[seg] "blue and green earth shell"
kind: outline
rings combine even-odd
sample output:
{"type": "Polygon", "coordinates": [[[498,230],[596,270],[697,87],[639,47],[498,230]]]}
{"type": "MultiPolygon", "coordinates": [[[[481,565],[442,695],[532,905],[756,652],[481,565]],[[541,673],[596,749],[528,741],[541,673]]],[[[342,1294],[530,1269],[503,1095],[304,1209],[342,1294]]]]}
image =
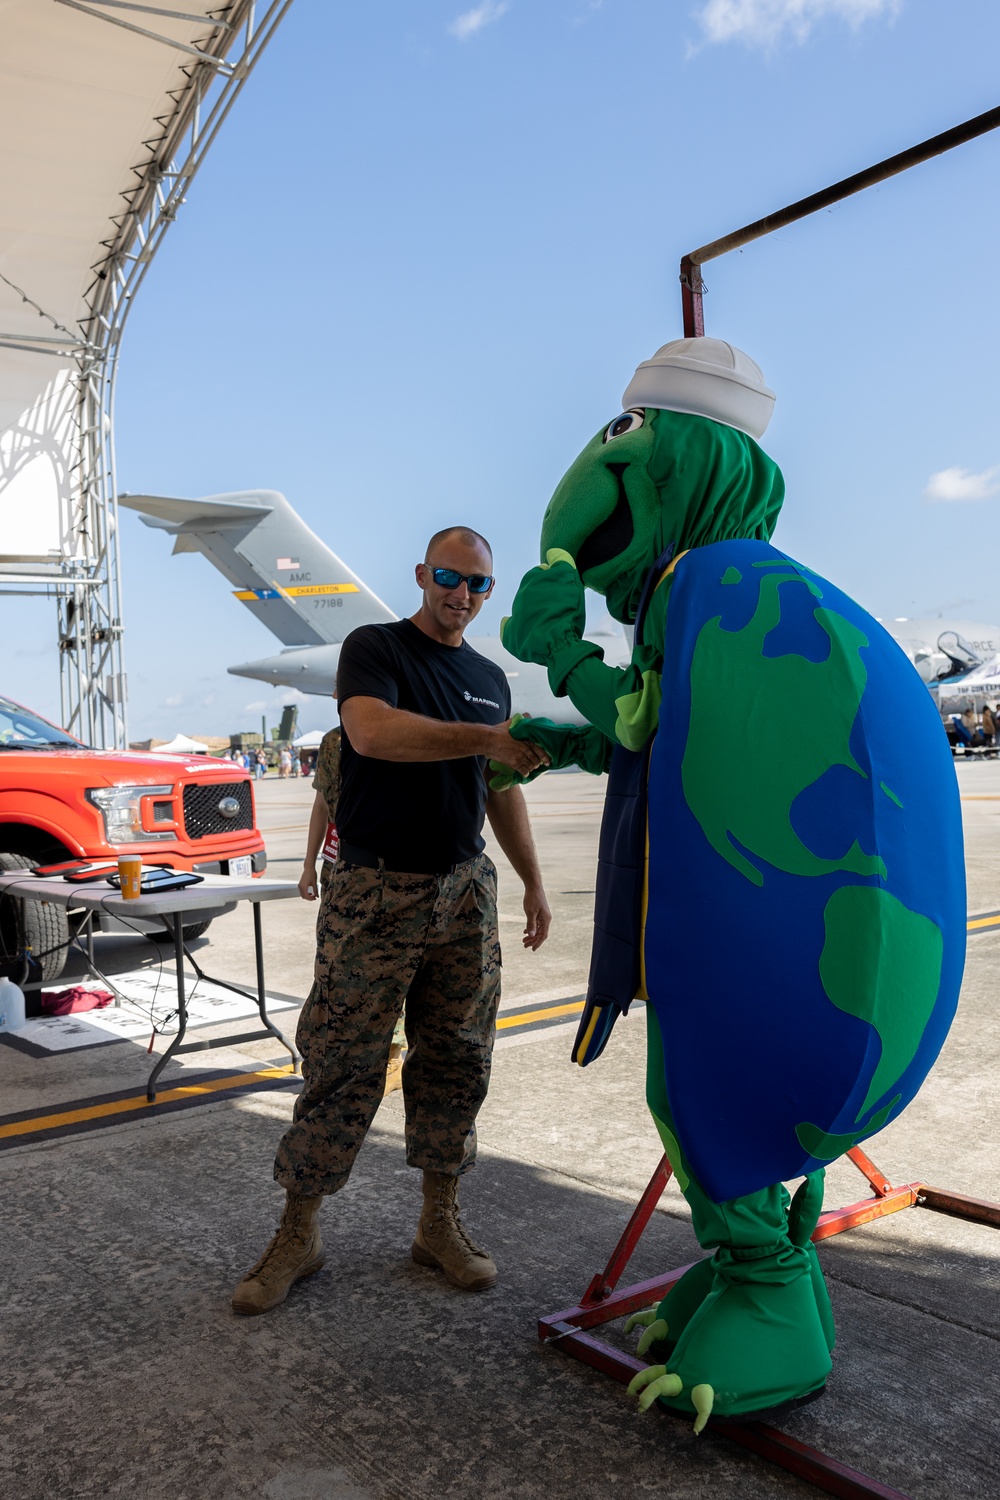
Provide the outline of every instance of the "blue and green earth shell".
{"type": "Polygon", "coordinates": [[[915,1095],[943,1045],[957,1005],[965,954],[966,908],[960,802],[950,751],[929,692],[898,646],[876,621],[837,588],[763,541],[731,541],[696,549],[679,560],[670,596],[664,656],[663,707],[650,761],[648,897],[644,949],[647,990],[661,1027],[667,1092],[680,1144],[703,1188],[719,1202],[823,1166],[894,1119],[915,1095]]]}

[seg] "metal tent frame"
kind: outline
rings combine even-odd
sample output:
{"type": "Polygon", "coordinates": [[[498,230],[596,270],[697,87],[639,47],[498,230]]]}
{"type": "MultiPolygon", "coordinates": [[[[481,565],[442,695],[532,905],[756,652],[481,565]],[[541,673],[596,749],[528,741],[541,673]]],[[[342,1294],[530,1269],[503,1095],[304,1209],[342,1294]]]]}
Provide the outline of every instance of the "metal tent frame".
{"type": "Polygon", "coordinates": [[[53,597],[57,601],[62,724],[91,746],[127,748],[126,688],[114,436],[115,387],[123,332],[137,292],[204,159],[236,99],[293,0],[274,0],[263,6],[252,0],[230,0],[203,17],[184,9],[120,0],[53,0],[98,21],[128,30],[156,45],[172,47],[187,57],[178,74],[185,81],[168,95],[171,108],[157,119],[163,129],[146,164],[133,169],[137,179],[98,261],[85,297],[87,311],[75,332],[55,320],[24,293],[20,294],[53,328],[43,335],[0,334],[0,347],[72,361],[74,469],[71,556],[52,565],[5,568],[0,576],[0,593],[53,597]],[[208,35],[194,47],[153,29],[157,17],[203,22],[208,35]],[[143,25],[121,14],[136,12],[143,25]]]}
{"type": "Polygon", "coordinates": [[[977,116],[748,225],[684,255],[680,263],[684,337],[699,337],[705,334],[703,300],[706,289],[700,271],[701,265],[797,221],[995,129],[1000,125],[1000,111],[998,107],[977,116]]]}

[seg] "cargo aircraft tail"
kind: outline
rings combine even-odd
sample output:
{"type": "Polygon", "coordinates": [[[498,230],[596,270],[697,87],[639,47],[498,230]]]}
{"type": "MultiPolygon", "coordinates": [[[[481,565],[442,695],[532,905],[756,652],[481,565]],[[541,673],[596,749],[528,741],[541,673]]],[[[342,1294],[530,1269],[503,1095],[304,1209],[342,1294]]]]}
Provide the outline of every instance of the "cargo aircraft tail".
{"type": "Polygon", "coordinates": [[[138,512],[143,523],[175,537],[173,553],[200,552],[233,584],[233,594],[287,649],[339,644],[358,625],[394,620],[396,616],[326,544],[312,532],[281,493],[269,490],[249,490],[192,500],[141,494],[120,494],[119,504],[138,512]]]}
{"type": "MultiPolygon", "coordinates": [[[[174,553],[200,552],[230,581],[234,594],[283,644],[280,653],[229,667],[229,673],[322,696],[334,695],[341,643],[356,626],[394,621],[396,615],[308,528],[282,494],[268,490],[252,490],[191,500],[138,494],[119,495],[119,504],[138,512],[144,523],[174,536],[174,553]]],[[[501,667],[510,683],[513,710],[570,723],[585,722],[566,699],[555,700],[544,668],[514,660],[495,637],[472,638],[468,643],[501,667]]],[[[600,641],[607,661],[618,666],[628,659],[629,646],[621,634],[598,629],[591,636],[600,641]]]]}

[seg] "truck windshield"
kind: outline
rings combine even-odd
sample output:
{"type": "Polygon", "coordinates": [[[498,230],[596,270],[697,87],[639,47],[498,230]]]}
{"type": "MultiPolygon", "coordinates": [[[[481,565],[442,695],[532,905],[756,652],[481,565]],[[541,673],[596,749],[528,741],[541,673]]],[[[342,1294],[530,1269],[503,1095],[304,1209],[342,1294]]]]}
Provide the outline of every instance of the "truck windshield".
{"type": "Polygon", "coordinates": [[[43,749],[57,747],[82,748],[80,742],[56,727],[10,700],[0,697],[0,750],[18,750],[43,749]]]}

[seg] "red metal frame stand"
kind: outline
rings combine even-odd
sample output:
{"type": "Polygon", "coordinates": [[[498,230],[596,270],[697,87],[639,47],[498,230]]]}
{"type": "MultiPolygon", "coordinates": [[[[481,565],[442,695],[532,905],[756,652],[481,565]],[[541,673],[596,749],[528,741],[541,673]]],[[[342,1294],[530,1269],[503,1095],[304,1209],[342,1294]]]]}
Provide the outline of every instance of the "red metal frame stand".
{"type": "MultiPolygon", "coordinates": [[[[593,1277],[578,1305],[538,1320],[538,1338],[626,1384],[647,1362],[617,1350],[586,1331],[656,1304],[687,1269],[688,1265],[618,1291],[616,1286],[658,1203],[672,1172],[665,1155],[657,1166],[604,1270],[593,1277]]],[[[1000,1205],[929,1187],[920,1181],[895,1188],[860,1148],[847,1154],[871,1186],[873,1196],[821,1215],[812,1239],[816,1242],[907,1208],[920,1207],[1000,1229],[1000,1205]]],[[[762,1422],[737,1423],[712,1420],[708,1425],[721,1435],[767,1459],[840,1500],[907,1500],[898,1492],[762,1422]]]]}

